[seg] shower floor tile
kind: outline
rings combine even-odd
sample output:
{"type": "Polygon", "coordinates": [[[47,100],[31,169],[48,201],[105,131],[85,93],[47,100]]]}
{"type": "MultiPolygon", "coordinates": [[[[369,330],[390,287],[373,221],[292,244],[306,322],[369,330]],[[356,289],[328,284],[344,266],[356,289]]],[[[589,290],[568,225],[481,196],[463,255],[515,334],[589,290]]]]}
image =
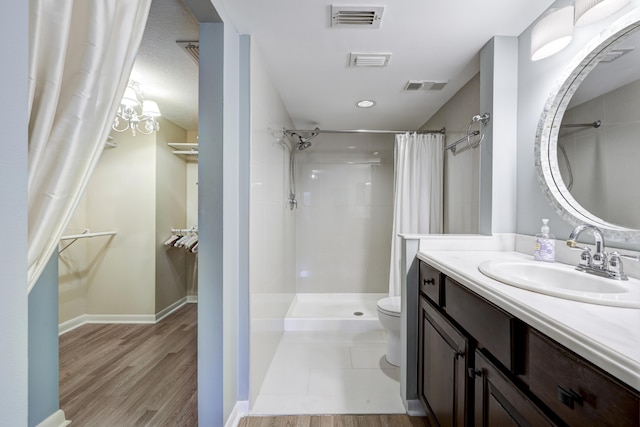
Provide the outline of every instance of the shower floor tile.
{"type": "Polygon", "coordinates": [[[345,414],[406,413],[400,395],[399,368],[387,363],[384,357],[386,350],[386,338],[384,329],[362,331],[285,331],[255,402],[249,412],[254,415],[303,414],[345,414]]]}

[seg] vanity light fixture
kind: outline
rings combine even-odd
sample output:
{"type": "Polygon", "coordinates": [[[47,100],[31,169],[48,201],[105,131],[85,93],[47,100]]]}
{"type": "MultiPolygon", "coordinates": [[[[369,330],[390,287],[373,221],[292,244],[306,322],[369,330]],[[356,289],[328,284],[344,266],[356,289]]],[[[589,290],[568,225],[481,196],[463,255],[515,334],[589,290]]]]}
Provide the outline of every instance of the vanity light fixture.
{"type": "Polygon", "coordinates": [[[370,108],[374,106],[375,105],[375,101],[369,100],[362,100],[358,102],[357,102],[356,106],[360,108],[370,108]]]}
{"type": "Polygon", "coordinates": [[[155,131],[159,131],[159,124],[157,120],[161,115],[158,105],[155,101],[144,99],[139,83],[131,80],[128,84],[115,117],[112,127],[113,131],[124,132],[130,129],[134,137],[138,133],[149,135],[155,131]]]}
{"type": "Polygon", "coordinates": [[[568,6],[563,8],[554,10],[539,20],[532,29],[531,38],[531,60],[536,61],[550,56],[558,52],[567,46],[571,42],[573,33],[574,10],[574,6],[568,6]]]}
{"type": "Polygon", "coordinates": [[[628,4],[631,0],[575,0],[575,25],[578,26],[591,24],[616,12],[628,4]]]}

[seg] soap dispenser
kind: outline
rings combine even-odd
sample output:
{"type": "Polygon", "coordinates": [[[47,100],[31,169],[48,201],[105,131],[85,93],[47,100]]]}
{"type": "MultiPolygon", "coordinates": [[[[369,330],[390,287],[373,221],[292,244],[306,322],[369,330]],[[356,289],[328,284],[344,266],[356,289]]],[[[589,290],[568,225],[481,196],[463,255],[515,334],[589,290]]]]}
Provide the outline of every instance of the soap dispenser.
{"type": "Polygon", "coordinates": [[[555,236],[550,233],[548,223],[549,219],[542,219],[543,224],[539,233],[535,235],[535,240],[534,259],[538,261],[553,262],[555,261],[555,236]]]}

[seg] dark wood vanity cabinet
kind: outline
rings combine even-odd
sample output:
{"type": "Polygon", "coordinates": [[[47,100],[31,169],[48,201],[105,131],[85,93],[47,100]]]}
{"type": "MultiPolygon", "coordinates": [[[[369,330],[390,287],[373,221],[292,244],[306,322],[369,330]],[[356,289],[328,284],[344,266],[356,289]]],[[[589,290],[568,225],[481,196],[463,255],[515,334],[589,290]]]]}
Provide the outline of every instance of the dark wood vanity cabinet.
{"type": "Polygon", "coordinates": [[[425,263],[420,262],[420,297],[418,375],[419,396],[434,426],[474,426],[478,427],[501,426],[640,426],[640,394],[566,348],[425,263]]]}
{"type": "Polygon", "coordinates": [[[425,407],[428,407],[428,413],[431,423],[442,427],[447,426],[467,426],[468,406],[469,398],[468,394],[471,390],[468,386],[468,374],[470,351],[469,340],[461,333],[423,297],[421,297],[420,312],[418,356],[419,370],[422,374],[418,379],[419,397],[425,407]]]}

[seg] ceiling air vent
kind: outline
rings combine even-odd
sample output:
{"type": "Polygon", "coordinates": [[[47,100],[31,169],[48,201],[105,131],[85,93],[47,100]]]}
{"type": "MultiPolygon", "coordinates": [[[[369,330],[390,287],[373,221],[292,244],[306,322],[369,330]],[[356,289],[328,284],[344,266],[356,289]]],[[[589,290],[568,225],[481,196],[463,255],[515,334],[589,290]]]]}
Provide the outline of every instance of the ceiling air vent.
{"type": "Polygon", "coordinates": [[[331,22],[331,27],[348,27],[371,28],[379,28],[384,8],[383,6],[339,6],[331,5],[331,13],[332,17],[331,22]]]}
{"type": "Polygon", "coordinates": [[[414,91],[421,90],[423,87],[423,82],[421,81],[408,81],[405,86],[403,90],[410,91],[414,91]]]}
{"type": "Polygon", "coordinates": [[[423,81],[423,90],[441,90],[448,82],[449,81],[423,81]]]}
{"type": "Polygon", "coordinates": [[[440,81],[418,80],[410,80],[405,84],[404,89],[406,91],[432,90],[441,90],[449,81],[440,81]]]}
{"type": "Polygon", "coordinates": [[[365,54],[367,53],[350,53],[349,66],[352,67],[383,67],[387,66],[390,58],[391,54],[374,53],[365,54]]]}
{"type": "Polygon", "coordinates": [[[605,55],[601,58],[599,62],[611,62],[630,52],[634,50],[634,48],[622,48],[618,49],[613,49],[605,53],[605,55]]]}
{"type": "Polygon", "coordinates": [[[199,41],[177,41],[176,43],[199,65],[199,41]]]}

